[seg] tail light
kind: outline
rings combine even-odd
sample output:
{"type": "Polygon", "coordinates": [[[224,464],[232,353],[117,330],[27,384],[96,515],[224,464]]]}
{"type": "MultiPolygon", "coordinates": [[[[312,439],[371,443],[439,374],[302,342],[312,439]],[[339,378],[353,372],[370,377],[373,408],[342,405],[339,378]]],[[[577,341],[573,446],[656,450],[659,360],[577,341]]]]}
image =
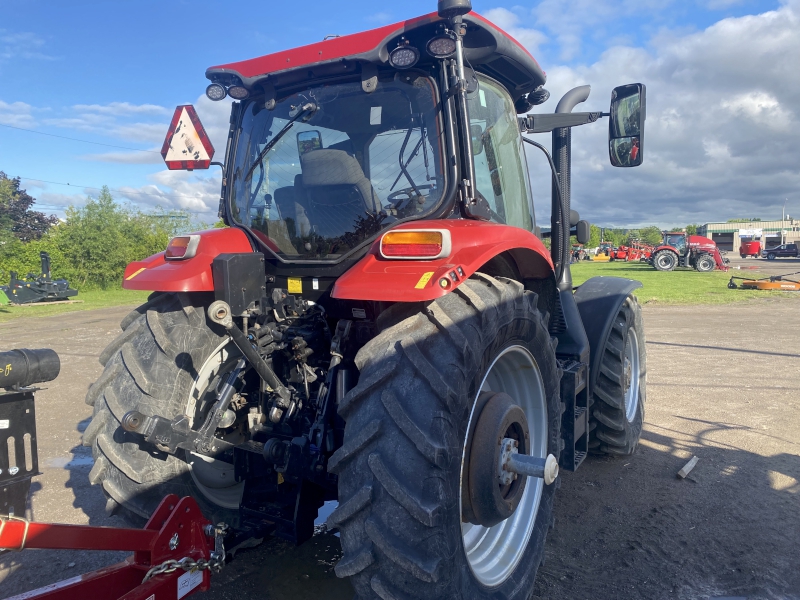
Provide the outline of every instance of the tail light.
{"type": "Polygon", "coordinates": [[[171,239],[165,251],[165,260],[182,260],[194,257],[197,251],[201,235],[187,235],[185,236],[178,236],[171,239]]]}
{"type": "Polygon", "coordinates": [[[436,259],[448,256],[451,251],[451,239],[449,230],[398,230],[388,232],[381,238],[380,247],[381,256],[388,259],[436,259]]]}

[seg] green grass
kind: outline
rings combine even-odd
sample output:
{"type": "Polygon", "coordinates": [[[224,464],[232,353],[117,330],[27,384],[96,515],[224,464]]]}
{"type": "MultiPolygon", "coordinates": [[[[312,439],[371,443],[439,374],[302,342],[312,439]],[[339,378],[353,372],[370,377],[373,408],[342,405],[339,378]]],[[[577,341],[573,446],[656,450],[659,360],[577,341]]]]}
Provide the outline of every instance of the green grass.
{"type": "Polygon", "coordinates": [[[800,292],[759,291],[755,290],[728,289],[727,284],[732,274],[740,275],[739,271],[701,273],[691,269],[677,269],[672,272],[659,272],[647,263],[613,262],[592,262],[586,261],[571,266],[575,286],[592,277],[602,275],[628,278],[640,281],[644,286],[635,292],[641,303],[680,305],[699,304],[720,304],[751,300],[757,298],[800,297],[800,292]]]}
{"type": "Polygon", "coordinates": [[[23,317],[50,316],[70,312],[96,309],[116,306],[137,305],[144,303],[151,292],[145,291],[133,291],[118,289],[116,290],[104,290],[82,291],[73,299],[83,302],[72,304],[55,304],[49,305],[45,303],[34,305],[21,306],[6,304],[0,304],[0,323],[23,317]]]}
{"type": "MultiPolygon", "coordinates": [[[[731,275],[722,272],[702,273],[693,270],[681,269],[671,272],[660,272],[645,263],[630,263],[622,262],[596,263],[587,261],[572,266],[574,284],[578,285],[592,277],[600,275],[622,277],[641,281],[644,287],[635,293],[643,304],[689,305],[694,304],[722,304],[761,298],[800,297],[800,292],[769,292],[749,290],[731,290],[726,287],[731,275]]],[[[0,323],[23,317],[49,316],[70,312],[126,305],[134,306],[145,302],[150,291],[107,290],[83,291],[75,298],[84,302],[73,304],[18,306],[0,303],[0,323]]]]}

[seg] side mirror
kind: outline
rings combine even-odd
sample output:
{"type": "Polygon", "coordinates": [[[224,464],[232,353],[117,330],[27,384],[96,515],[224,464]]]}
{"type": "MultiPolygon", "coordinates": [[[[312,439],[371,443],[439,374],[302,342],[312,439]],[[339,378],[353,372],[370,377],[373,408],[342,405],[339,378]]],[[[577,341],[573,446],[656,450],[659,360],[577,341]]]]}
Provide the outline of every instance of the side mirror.
{"type": "Polygon", "coordinates": [[[576,238],[578,243],[585,245],[590,241],[591,234],[591,230],[590,223],[585,220],[580,220],[576,225],[576,238]]]}
{"type": "Polygon", "coordinates": [[[609,152],[611,164],[616,167],[635,167],[641,165],[643,161],[643,149],[644,127],[646,115],[646,88],[644,84],[635,83],[617,87],[612,92],[609,127],[609,152]]]}
{"type": "Polygon", "coordinates": [[[301,156],[308,152],[322,148],[322,141],[320,132],[317,130],[312,130],[308,131],[304,131],[297,133],[296,137],[297,141],[298,153],[301,156]]]}

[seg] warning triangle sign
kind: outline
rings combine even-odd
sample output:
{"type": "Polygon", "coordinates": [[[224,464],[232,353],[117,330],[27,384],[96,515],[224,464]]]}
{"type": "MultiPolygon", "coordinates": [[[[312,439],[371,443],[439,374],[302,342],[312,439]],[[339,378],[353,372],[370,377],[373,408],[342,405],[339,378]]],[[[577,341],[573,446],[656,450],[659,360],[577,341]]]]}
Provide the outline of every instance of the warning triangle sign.
{"type": "Polygon", "coordinates": [[[191,105],[177,106],[173,116],[170,127],[162,147],[161,153],[169,170],[181,170],[208,169],[214,154],[214,149],[197,115],[195,108],[191,105]]]}

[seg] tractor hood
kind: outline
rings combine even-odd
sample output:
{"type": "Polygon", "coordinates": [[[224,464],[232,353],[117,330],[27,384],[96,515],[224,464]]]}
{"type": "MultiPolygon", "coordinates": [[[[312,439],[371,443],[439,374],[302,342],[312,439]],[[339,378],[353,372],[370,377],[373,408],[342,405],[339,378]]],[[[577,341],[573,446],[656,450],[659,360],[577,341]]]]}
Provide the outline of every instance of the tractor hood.
{"type": "MultiPolygon", "coordinates": [[[[366,64],[389,68],[389,52],[404,38],[420,52],[419,66],[431,65],[435,60],[426,53],[426,43],[441,31],[442,21],[435,12],[427,15],[360,33],[328,39],[317,43],[242,61],[211,67],[206,71],[206,78],[224,85],[241,84],[254,95],[263,89],[301,83],[307,80],[361,72],[366,64]]],[[[546,75],[531,54],[518,42],[499,28],[476,13],[469,13],[464,18],[468,28],[464,43],[465,57],[473,68],[501,82],[508,90],[514,100],[546,83],[546,75]]]]}

